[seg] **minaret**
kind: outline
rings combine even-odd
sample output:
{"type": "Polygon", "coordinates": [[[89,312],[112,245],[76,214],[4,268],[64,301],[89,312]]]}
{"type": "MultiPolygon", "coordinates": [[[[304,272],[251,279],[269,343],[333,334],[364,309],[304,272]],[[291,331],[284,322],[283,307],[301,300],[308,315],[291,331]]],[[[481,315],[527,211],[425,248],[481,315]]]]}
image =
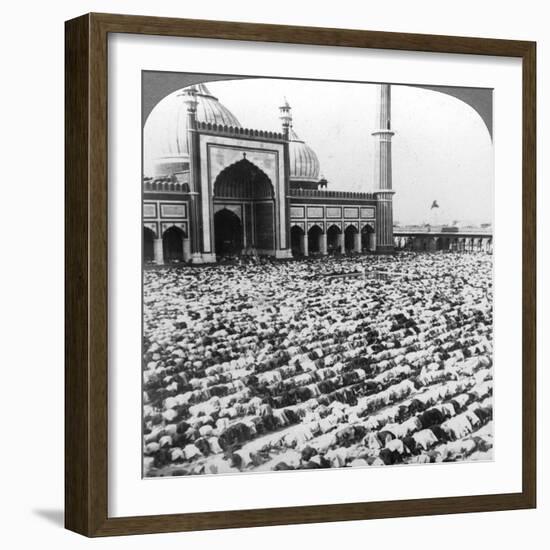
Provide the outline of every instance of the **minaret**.
{"type": "Polygon", "coordinates": [[[187,138],[189,159],[189,194],[190,198],[189,207],[189,225],[192,263],[203,263],[203,258],[201,252],[201,239],[200,230],[201,226],[200,219],[199,168],[197,134],[196,130],[197,90],[195,86],[191,86],[183,91],[182,96],[187,108],[187,128],[188,134],[187,138]]]}
{"type": "Polygon", "coordinates": [[[380,84],[378,92],[377,128],[372,134],[375,140],[374,171],[374,179],[376,187],[374,191],[377,203],[376,222],[376,251],[382,253],[389,253],[394,251],[393,230],[393,205],[392,174],[391,140],[394,134],[391,128],[391,88],[389,84],[380,84]]]}
{"type": "MultiPolygon", "coordinates": [[[[289,148],[290,130],[292,126],[292,115],[290,106],[285,96],[283,105],[279,107],[280,117],[282,125],[282,132],[285,140],[283,153],[284,169],[284,204],[281,200],[280,208],[284,208],[285,216],[284,214],[285,223],[276,229],[280,235],[279,241],[281,244],[281,249],[276,249],[276,256],[283,258],[292,258],[292,251],[290,245],[290,150],[289,148]]],[[[305,233],[303,247],[307,256],[307,233],[305,233]]]]}
{"type": "Polygon", "coordinates": [[[292,119],[291,108],[285,96],[283,105],[279,107],[280,115],[279,117],[282,123],[283,134],[287,140],[289,137],[290,129],[292,126],[292,119]]]}

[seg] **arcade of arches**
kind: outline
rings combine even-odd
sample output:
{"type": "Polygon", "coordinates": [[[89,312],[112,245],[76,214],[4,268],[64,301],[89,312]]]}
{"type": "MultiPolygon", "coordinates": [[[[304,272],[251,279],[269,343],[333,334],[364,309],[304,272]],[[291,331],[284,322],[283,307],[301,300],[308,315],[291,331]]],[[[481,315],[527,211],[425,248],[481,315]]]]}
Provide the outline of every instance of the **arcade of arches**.
{"type": "MultiPolygon", "coordinates": [[[[376,241],[374,229],[370,224],[366,224],[360,232],[351,224],[346,227],[343,233],[337,225],[333,224],[325,231],[317,224],[313,224],[306,234],[300,225],[294,224],[290,230],[291,249],[294,257],[331,254],[372,252],[376,250],[376,241]]],[[[223,206],[214,214],[215,242],[217,256],[227,256],[238,255],[248,246],[253,246],[252,235],[261,235],[263,220],[259,219],[258,212],[250,203],[254,204],[254,199],[249,199],[240,205],[231,204],[229,208],[223,206]],[[235,210],[248,214],[248,226],[244,224],[235,210]]],[[[188,237],[182,229],[174,225],[166,229],[159,239],[149,227],[143,227],[143,258],[145,263],[167,264],[187,262],[191,257],[188,237]]],[[[396,250],[469,252],[492,252],[492,236],[477,236],[471,237],[457,236],[401,235],[394,238],[396,250]]]]}
{"type": "Polygon", "coordinates": [[[367,223],[360,233],[354,225],[350,224],[345,228],[344,232],[335,224],[330,225],[325,233],[319,224],[312,224],[306,235],[303,228],[299,225],[293,224],[290,232],[292,253],[294,257],[300,256],[321,255],[329,254],[374,252],[376,248],[374,228],[367,223]]]}
{"type": "Polygon", "coordinates": [[[169,263],[179,263],[188,261],[190,257],[189,244],[187,236],[183,230],[175,225],[165,230],[161,238],[157,238],[154,232],[148,227],[143,227],[143,260],[145,264],[152,263],[160,264],[169,263]]]}
{"type": "Polygon", "coordinates": [[[437,251],[466,252],[487,252],[492,253],[493,247],[492,235],[480,236],[434,236],[422,235],[395,235],[394,240],[396,250],[426,251],[430,252],[437,251]]]}

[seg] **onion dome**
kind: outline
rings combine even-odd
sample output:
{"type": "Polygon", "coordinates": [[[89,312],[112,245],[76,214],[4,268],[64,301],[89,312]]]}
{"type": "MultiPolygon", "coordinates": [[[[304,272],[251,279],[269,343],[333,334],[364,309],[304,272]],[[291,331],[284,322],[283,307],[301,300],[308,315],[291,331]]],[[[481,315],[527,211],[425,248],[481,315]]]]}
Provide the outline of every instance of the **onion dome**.
{"type": "Polygon", "coordinates": [[[285,97],[284,103],[280,108],[280,119],[282,123],[284,133],[288,133],[289,140],[290,172],[290,180],[293,187],[301,186],[305,184],[306,187],[316,186],[319,182],[320,172],[320,164],[317,155],[309,145],[297,135],[293,128],[291,108],[285,97]]]}
{"type": "Polygon", "coordinates": [[[290,181],[313,182],[317,183],[319,181],[320,165],[318,158],[316,154],[311,147],[301,140],[292,127],[290,127],[289,136],[290,170],[290,181]]]}
{"type": "MultiPolygon", "coordinates": [[[[147,119],[144,129],[144,138],[145,170],[154,173],[146,175],[162,176],[181,172],[188,169],[189,156],[188,147],[187,105],[185,101],[185,93],[190,87],[176,91],[162,99],[153,109],[147,119]]],[[[196,117],[198,121],[236,127],[241,127],[240,122],[208,89],[204,83],[193,86],[196,93],[196,117]]]]}

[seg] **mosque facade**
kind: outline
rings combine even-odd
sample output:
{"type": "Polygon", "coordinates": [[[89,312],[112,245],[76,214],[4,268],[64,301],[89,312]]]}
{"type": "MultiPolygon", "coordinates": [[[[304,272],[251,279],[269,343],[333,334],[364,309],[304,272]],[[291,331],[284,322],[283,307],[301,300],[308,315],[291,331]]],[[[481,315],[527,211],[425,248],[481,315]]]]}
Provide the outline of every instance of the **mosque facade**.
{"type": "Polygon", "coordinates": [[[267,255],[282,259],[295,257],[328,254],[334,251],[362,253],[390,253],[394,247],[392,208],[393,195],[391,169],[391,90],[389,85],[379,85],[378,126],[372,133],[375,142],[374,191],[354,192],[331,190],[321,173],[319,159],[311,147],[301,139],[294,128],[291,108],[287,101],[279,108],[281,132],[244,128],[233,114],[201,83],[166,97],[151,112],[144,127],[144,147],[154,149],[151,172],[143,179],[143,249],[145,263],[163,264],[176,262],[213,263],[223,257],[241,254],[267,255]]]}

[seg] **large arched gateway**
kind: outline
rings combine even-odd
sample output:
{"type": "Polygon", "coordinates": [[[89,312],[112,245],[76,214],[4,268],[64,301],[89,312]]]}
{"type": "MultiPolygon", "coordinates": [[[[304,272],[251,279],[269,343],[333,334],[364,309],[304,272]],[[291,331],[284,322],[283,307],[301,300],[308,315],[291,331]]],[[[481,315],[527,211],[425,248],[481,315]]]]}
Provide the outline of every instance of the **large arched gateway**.
{"type": "Polygon", "coordinates": [[[213,199],[214,213],[215,249],[217,256],[237,253],[244,248],[254,248],[260,254],[274,254],[275,248],[275,203],[273,186],[268,176],[257,166],[244,157],[242,159],[221,171],[215,181],[213,199]]]}

